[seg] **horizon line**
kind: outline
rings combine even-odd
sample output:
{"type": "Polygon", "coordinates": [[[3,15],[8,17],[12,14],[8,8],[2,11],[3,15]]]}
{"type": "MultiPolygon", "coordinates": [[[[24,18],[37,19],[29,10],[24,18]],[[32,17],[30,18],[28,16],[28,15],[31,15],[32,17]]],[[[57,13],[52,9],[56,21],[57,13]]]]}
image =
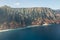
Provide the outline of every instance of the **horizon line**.
{"type": "Polygon", "coordinates": [[[48,8],[56,10],[60,10],[59,8],[51,8],[49,7],[37,6],[25,7],[14,7],[7,5],[4,5],[0,6],[1,7],[8,6],[6,7],[17,8],[48,8]]]}

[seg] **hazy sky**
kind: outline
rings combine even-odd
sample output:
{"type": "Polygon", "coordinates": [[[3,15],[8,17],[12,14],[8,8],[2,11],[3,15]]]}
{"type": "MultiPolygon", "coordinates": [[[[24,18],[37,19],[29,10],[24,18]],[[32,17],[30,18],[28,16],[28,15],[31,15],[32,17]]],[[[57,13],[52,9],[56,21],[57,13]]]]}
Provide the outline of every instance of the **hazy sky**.
{"type": "Polygon", "coordinates": [[[0,6],[7,5],[13,7],[48,7],[54,9],[60,9],[60,0],[0,0],[0,6]]]}

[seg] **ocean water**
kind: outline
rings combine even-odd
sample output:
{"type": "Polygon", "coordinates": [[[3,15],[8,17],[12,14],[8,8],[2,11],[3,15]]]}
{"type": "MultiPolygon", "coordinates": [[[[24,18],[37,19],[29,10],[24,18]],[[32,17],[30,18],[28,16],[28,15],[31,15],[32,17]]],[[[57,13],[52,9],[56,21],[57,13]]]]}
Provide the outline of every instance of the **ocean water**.
{"type": "Polygon", "coordinates": [[[41,26],[31,27],[25,28],[19,29],[21,28],[17,29],[11,30],[3,32],[0,32],[0,40],[60,40],[60,24],[55,24],[51,25],[45,26],[41,26]]]}

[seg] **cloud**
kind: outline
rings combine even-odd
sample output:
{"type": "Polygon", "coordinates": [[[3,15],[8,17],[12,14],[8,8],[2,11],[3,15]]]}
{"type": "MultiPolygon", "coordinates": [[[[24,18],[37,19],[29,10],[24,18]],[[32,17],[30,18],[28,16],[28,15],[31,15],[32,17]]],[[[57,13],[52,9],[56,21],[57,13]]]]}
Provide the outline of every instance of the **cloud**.
{"type": "Polygon", "coordinates": [[[16,8],[16,7],[20,7],[20,3],[18,2],[16,2],[12,4],[9,6],[16,8]]]}
{"type": "Polygon", "coordinates": [[[19,6],[21,4],[18,2],[14,4],[17,6],[19,6]]]}

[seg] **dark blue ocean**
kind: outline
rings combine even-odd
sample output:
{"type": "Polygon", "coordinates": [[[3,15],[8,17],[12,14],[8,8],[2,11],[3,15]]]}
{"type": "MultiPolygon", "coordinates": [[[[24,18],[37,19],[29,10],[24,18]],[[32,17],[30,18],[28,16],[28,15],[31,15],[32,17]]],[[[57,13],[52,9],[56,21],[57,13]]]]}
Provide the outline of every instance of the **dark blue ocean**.
{"type": "Polygon", "coordinates": [[[0,32],[0,40],[60,40],[60,24],[52,24],[54,25],[44,26],[39,26],[27,28],[19,29],[21,28],[17,29],[11,30],[10,31],[0,32]]]}

